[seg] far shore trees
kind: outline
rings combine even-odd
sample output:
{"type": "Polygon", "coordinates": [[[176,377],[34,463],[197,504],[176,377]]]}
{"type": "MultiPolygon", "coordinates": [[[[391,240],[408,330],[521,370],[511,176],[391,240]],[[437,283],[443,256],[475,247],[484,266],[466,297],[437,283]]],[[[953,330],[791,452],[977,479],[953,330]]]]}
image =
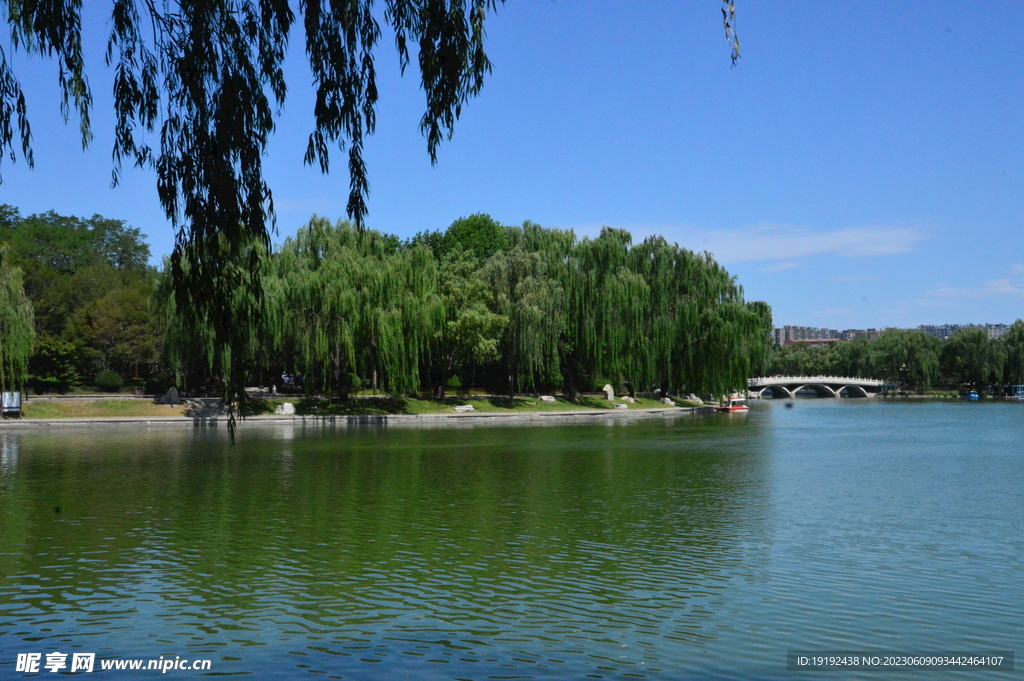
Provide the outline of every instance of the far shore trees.
{"type": "Polygon", "coordinates": [[[1006,362],[1005,366],[1006,380],[1013,384],[1024,385],[1024,321],[1017,319],[1003,338],[1006,350],[1006,362]]]}
{"type": "Polygon", "coordinates": [[[883,379],[905,390],[926,390],[938,384],[980,390],[990,386],[1024,383],[1024,321],[1017,319],[1002,339],[990,339],[983,328],[963,328],[945,341],[916,330],[886,329],[874,341],[861,338],[833,343],[820,348],[800,342],[784,347],[772,346],[767,364],[769,375],[836,375],[883,379]]]}
{"type": "Polygon", "coordinates": [[[156,271],[148,265],[149,247],[140,231],[120,221],[97,216],[81,218],[49,212],[23,217],[15,207],[0,204],[0,241],[7,247],[6,259],[23,272],[24,291],[34,310],[35,344],[29,360],[29,382],[33,388],[66,391],[72,384],[90,380],[103,370],[112,370],[127,378],[151,379],[157,371],[161,338],[148,304],[156,271]]]}

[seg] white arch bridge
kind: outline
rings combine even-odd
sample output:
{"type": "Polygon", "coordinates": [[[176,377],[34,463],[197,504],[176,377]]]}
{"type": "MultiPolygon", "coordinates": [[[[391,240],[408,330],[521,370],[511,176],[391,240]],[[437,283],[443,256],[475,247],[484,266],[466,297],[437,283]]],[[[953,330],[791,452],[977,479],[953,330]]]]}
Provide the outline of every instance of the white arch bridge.
{"type": "Polygon", "coordinates": [[[885,382],[878,379],[832,376],[775,376],[748,379],[748,390],[761,398],[767,392],[776,398],[792,398],[801,390],[814,390],[819,397],[839,397],[844,391],[847,397],[870,397],[879,392],[884,386],[885,382]]]}

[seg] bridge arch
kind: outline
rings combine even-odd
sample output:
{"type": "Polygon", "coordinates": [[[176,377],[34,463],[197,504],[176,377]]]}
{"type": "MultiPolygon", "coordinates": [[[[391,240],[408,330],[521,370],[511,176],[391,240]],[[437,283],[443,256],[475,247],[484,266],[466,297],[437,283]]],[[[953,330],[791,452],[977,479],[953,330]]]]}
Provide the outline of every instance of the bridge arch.
{"type": "Polygon", "coordinates": [[[800,391],[806,389],[811,389],[815,391],[819,397],[837,397],[839,392],[826,385],[823,383],[806,383],[791,391],[794,396],[800,391]]]}

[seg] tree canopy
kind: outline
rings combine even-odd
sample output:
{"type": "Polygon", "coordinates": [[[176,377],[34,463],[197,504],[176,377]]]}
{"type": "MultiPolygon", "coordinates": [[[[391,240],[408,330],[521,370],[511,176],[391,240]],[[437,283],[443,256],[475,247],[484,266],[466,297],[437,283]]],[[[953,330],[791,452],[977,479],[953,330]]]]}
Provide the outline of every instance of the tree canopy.
{"type": "Polygon", "coordinates": [[[155,273],[149,265],[150,250],[141,231],[122,222],[97,215],[87,218],[60,215],[52,211],[23,217],[15,207],[0,204],[0,242],[6,249],[5,260],[18,270],[17,280],[34,311],[35,344],[29,360],[29,381],[37,388],[66,388],[83,378],[90,379],[102,370],[113,370],[129,376],[149,378],[155,370],[161,338],[148,304],[155,273]]]}
{"type": "MultiPolygon", "coordinates": [[[[484,214],[455,221],[445,232],[421,234],[405,243],[390,235],[316,217],[260,264],[262,300],[236,300],[235,307],[260,311],[238,320],[237,332],[248,336],[245,361],[252,380],[285,371],[303,375],[308,391],[344,395],[367,388],[397,395],[429,390],[441,397],[449,386],[483,386],[512,394],[562,388],[567,394],[596,389],[609,382],[627,390],[720,393],[742,388],[750,375],[763,367],[769,338],[770,310],[764,303],[746,303],[736,281],[707,254],[696,254],[656,236],[634,246],[628,232],[605,228],[598,238],[578,240],[571,231],[548,228],[529,222],[517,227],[504,227],[484,214]]],[[[168,360],[189,367],[178,373],[194,376],[193,388],[227,378],[227,360],[219,353],[214,332],[188,308],[178,308],[169,287],[161,287],[167,318],[168,360]]]]}

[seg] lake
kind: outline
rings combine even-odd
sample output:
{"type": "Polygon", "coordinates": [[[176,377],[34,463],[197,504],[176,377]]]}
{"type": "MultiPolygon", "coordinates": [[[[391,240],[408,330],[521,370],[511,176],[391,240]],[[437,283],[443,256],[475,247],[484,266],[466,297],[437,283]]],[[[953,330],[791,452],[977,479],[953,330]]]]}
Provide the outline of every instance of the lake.
{"type": "MultiPolygon", "coordinates": [[[[0,431],[0,677],[18,677],[17,654],[67,653],[95,653],[95,670],[111,659],[211,660],[209,671],[169,670],[168,676],[251,675],[257,678],[436,679],[721,679],[888,678],[891,673],[859,670],[787,672],[787,651],[1012,652],[1024,628],[1024,404],[823,399],[755,402],[749,414],[686,415],[574,425],[335,429],[244,425],[233,449],[222,428],[78,429],[65,432],[0,431]]],[[[897,678],[1020,678],[1020,671],[899,671],[897,678]]]]}

